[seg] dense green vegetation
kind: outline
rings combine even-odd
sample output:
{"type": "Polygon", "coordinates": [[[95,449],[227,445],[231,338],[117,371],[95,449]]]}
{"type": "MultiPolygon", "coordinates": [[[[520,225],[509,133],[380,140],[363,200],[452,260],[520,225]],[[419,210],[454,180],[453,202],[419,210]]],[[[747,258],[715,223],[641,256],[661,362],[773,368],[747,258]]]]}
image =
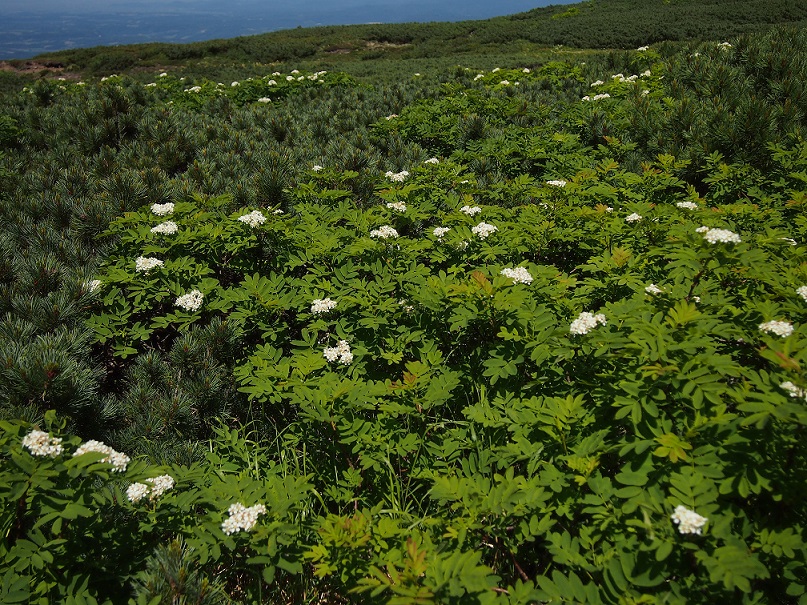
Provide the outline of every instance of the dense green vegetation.
{"type": "MultiPolygon", "coordinates": [[[[645,3],[599,1],[485,22],[484,40],[503,54],[439,56],[467,24],[332,29],[342,42],[348,31],[411,47],[385,48],[380,59],[317,63],[320,47],[298,64],[238,66],[269,36],[223,42],[214,61],[208,44],[192,62],[95,80],[8,77],[0,109],[0,554],[0,601],[7,603],[489,603],[807,603],[805,520],[807,383],[807,32],[796,27],[738,36],[761,3],[653,3],[659,37],[716,39],[651,45],[645,3]],[[623,49],[572,51],[524,46],[563,31],[585,36],[578,44],[623,49]],[[417,34],[440,29],[436,51],[417,55],[417,34]],[[523,22],[536,27],[533,39],[503,25],[523,22]],[[705,30],[668,29],[698,16],[705,30]],[[610,15],[596,33],[584,26],[610,15]]],[[[768,21],[802,19],[800,3],[766,3],[768,21]]],[[[64,59],[95,72],[104,54],[94,50],[66,53],[64,59]]],[[[321,34],[303,30],[276,34],[278,40],[321,34]]]]}

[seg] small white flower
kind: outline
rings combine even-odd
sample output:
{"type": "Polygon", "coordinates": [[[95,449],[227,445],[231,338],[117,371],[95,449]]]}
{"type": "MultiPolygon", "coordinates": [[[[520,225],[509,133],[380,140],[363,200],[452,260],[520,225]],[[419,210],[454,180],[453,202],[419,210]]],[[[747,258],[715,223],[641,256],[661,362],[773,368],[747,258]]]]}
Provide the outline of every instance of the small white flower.
{"type": "Polygon", "coordinates": [[[294,81],[295,77],[291,75],[287,75],[289,76],[286,76],[286,80],[289,81],[294,81]]]}
{"type": "Polygon", "coordinates": [[[62,438],[51,438],[48,432],[33,430],[22,439],[22,445],[34,456],[55,458],[63,453],[63,449],[61,444],[62,438]]]}
{"type": "Polygon", "coordinates": [[[438,238],[438,239],[442,239],[451,229],[447,227],[435,227],[433,231],[434,236],[438,238]]]}
{"type": "Polygon", "coordinates": [[[796,293],[799,295],[807,302],[807,286],[802,286],[796,289],[796,293]]]}
{"type": "Polygon", "coordinates": [[[231,83],[231,87],[235,87],[240,85],[240,82],[236,81],[234,81],[231,83]]]}
{"type": "Polygon", "coordinates": [[[164,204],[156,204],[156,203],[151,206],[151,212],[158,216],[164,216],[173,213],[175,206],[174,204],[169,202],[164,204]]]}
{"type": "Polygon", "coordinates": [[[394,182],[403,182],[408,175],[409,177],[409,172],[405,170],[397,173],[393,173],[392,171],[386,171],[385,176],[394,182]]]}
{"type": "Polygon", "coordinates": [[[277,76],[283,75],[279,72],[274,72],[273,71],[272,76],[278,77],[277,76]]]}
{"type": "Polygon", "coordinates": [[[200,290],[194,290],[189,293],[182,295],[175,300],[175,305],[188,311],[195,312],[202,306],[204,296],[200,290]]]}
{"type": "Polygon", "coordinates": [[[646,70],[639,75],[642,77],[649,77],[653,74],[652,73],[649,69],[647,70],[646,70]]]}
{"type": "Polygon", "coordinates": [[[473,216],[479,213],[482,209],[477,206],[470,206],[466,205],[460,208],[460,213],[461,212],[469,216],[473,216]]]}
{"type": "Polygon", "coordinates": [[[196,93],[200,92],[201,91],[201,87],[197,85],[187,89],[185,89],[185,92],[196,93]]]}
{"type": "Polygon", "coordinates": [[[396,238],[400,236],[397,231],[392,227],[388,225],[384,225],[378,229],[373,230],[369,233],[371,238],[386,239],[396,238]]]}
{"type": "Polygon", "coordinates": [[[262,103],[269,103],[271,102],[271,98],[267,97],[262,97],[258,99],[257,102],[262,103]]]}
{"type": "Polygon", "coordinates": [[[439,164],[440,162],[438,158],[434,157],[433,157],[424,161],[424,164],[439,164]]]}
{"type": "Polygon", "coordinates": [[[128,500],[133,503],[137,503],[148,495],[149,490],[149,486],[145,484],[141,483],[133,483],[127,488],[126,493],[128,500]]]}
{"type": "Polygon", "coordinates": [[[313,165],[312,170],[315,172],[319,172],[323,170],[323,166],[319,165],[313,165]]]}
{"type": "Polygon", "coordinates": [[[157,85],[156,83],[152,82],[153,83],[148,83],[143,86],[145,87],[156,87],[157,85]]]}
{"type": "Polygon", "coordinates": [[[739,243],[741,240],[739,235],[731,231],[723,229],[717,229],[704,226],[697,228],[695,233],[701,233],[706,241],[712,244],[719,243],[739,243]]]}
{"type": "Polygon", "coordinates": [[[498,83],[501,85],[506,86],[510,85],[510,82],[507,80],[503,80],[498,83]]]}
{"type": "Polygon", "coordinates": [[[344,365],[350,365],[353,360],[353,355],[350,349],[348,342],[344,340],[340,340],[335,347],[326,347],[323,351],[323,356],[331,363],[338,361],[344,365]]]}
{"type": "Polygon", "coordinates": [[[101,442],[95,440],[91,440],[84,443],[73,453],[73,457],[77,457],[90,452],[98,452],[106,455],[99,462],[110,464],[113,466],[113,472],[125,472],[130,458],[124,454],[118,452],[109,446],[101,442]]]}
{"type": "Polygon", "coordinates": [[[484,222],[481,222],[472,228],[472,232],[476,235],[482,240],[486,239],[490,235],[495,232],[498,231],[498,227],[484,222]]]}
{"type": "Polygon", "coordinates": [[[312,314],[318,314],[325,313],[331,310],[337,306],[337,302],[329,298],[323,299],[317,299],[313,300],[311,306],[310,310],[312,314]]]}
{"type": "Polygon", "coordinates": [[[150,257],[141,257],[136,258],[136,264],[135,268],[136,272],[147,272],[154,268],[163,266],[164,262],[156,258],[150,257]]]}
{"type": "Polygon", "coordinates": [[[605,82],[599,79],[592,83],[591,83],[590,87],[595,87],[602,86],[604,83],[605,82]]]}
{"type": "Polygon", "coordinates": [[[162,475],[145,481],[151,485],[150,489],[149,498],[153,500],[158,498],[163,495],[167,491],[172,489],[175,483],[174,479],[169,475],[162,475]]]}
{"type": "Polygon", "coordinates": [[[656,285],[651,283],[645,288],[645,292],[652,295],[656,295],[660,294],[664,292],[664,290],[656,285]]]}
{"type": "Polygon", "coordinates": [[[391,120],[396,118],[399,117],[398,114],[391,114],[385,117],[386,120],[391,120]]]}
{"type": "Polygon", "coordinates": [[[299,76],[298,78],[297,76],[297,81],[301,81],[305,80],[305,76],[299,76]]]}
{"type": "Polygon", "coordinates": [[[386,208],[394,210],[398,212],[406,212],[407,208],[406,204],[402,201],[396,202],[389,202],[386,204],[386,208]]]}
{"type": "Polygon", "coordinates": [[[783,237],[778,239],[782,240],[780,241],[785,241],[788,245],[792,246],[796,246],[797,245],[797,241],[791,238],[783,237]]]}
{"type": "Polygon", "coordinates": [[[167,72],[163,72],[159,74],[160,79],[161,78],[169,76],[167,72]]]}
{"type": "Polygon", "coordinates": [[[718,43],[717,46],[722,49],[728,49],[732,48],[732,45],[730,43],[726,42],[720,42],[722,43],[718,43]]]}
{"type": "Polygon", "coordinates": [[[785,338],[789,336],[793,333],[794,329],[793,325],[789,322],[772,320],[758,325],[761,331],[769,333],[785,338]]]}
{"type": "Polygon", "coordinates": [[[708,519],[679,504],[671,516],[671,518],[678,527],[679,534],[696,534],[700,535],[703,527],[706,523],[708,519]]]}
{"type": "Polygon", "coordinates": [[[259,516],[266,513],[266,507],[262,504],[258,504],[251,507],[245,507],[242,503],[237,503],[230,506],[228,510],[229,517],[222,523],[221,527],[223,532],[228,535],[242,531],[250,531],[256,524],[259,516]]]}
{"type": "Polygon", "coordinates": [[[637,51],[642,52],[649,50],[649,46],[645,45],[646,46],[641,46],[637,48],[637,51]]]}
{"type": "Polygon", "coordinates": [[[151,228],[151,232],[160,234],[169,235],[177,233],[178,227],[176,223],[172,221],[166,221],[156,226],[151,228]]]}
{"type": "Polygon", "coordinates": [[[481,74],[482,73],[478,74],[474,77],[474,81],[476,81],[483,78],[484,76],[485,75],[481,74]]]}
{"type": "Polygon", "coordinates": [[[684,202],[679,202],[675,204],[679,208],[690,210],[696,210],[699,208],[697,204],[693,202],[689,201],[682,201],[684,202]]]}
{"type": "Polygon", "coordinates": [[[237,220],[244,223],[253,228],[258,227],[266,221],[266,218],[260,210],[256,210],[249,213],[238,218],[237,220]]]}
{"type": "Polygon", "coordinates": [[[492,70],[493,73],[500,71],[500,68],[498,67],[494,68],[492,70]]]}
{"type": "Polygon", "coordinates": [[[102,281],[97,279],[93,279],[85,282],[84,286],[90,293],[95,292],[102,287],[102,281]]]}
{"type": "Polygon", "coordinates": [[[269,81],[268,79],[267,85],[272,86],[278,85],[277,84],[277,83],[274,79],[270,79],[269,81]]]}
{"type": "Polygon", "coordinates": [[[546,181],[546,184],[552,186],[561,188],[566,186],[568,182],[562,179],[557,179],[559,180],[550,180],[546,181]]]}
{"type": "Polygon", "coordinates": [[[807,400],[807,391],[798,387],[790,381],[779,384],[781,388],[789,392],[790,397],[797,398],[802,398],[807,400]]]}
{"type": "Polygon", "coordinates": [[[642,216],[637,213],[632,213],[632,214],[625,218],[625,221],[630,223],[637,222],[641,220],[642,220],[642,216]]]}
{"type": "Polygon", "coordinates": [[[529,68],[525,68],[521,71],[526,74],[532,73],[531,72],[531,70],[529,68]]]}
{"type": "Polygon", "coordinates": [[[572,322],[570,326],[570,333],[574,335],[584,335],[588,333],[599,325],[605,325],[607,322],[604,314],[593,314],[589,312],[581,312],[577,319],[572,322]]]}
{"type": "Polygon", "coordinates": [[[295,69],[290,72],[290,73],[296,75],[300,73],[299,70],[295,69]]]}
{"type": "Polygon", "coordinates": [[[533,280],[533,278],[526,268],[522,267],[517,267],[515,268],[506,268],[502,269],[501,274],[512,279],[516,283],[530,284],[533,280]]]}

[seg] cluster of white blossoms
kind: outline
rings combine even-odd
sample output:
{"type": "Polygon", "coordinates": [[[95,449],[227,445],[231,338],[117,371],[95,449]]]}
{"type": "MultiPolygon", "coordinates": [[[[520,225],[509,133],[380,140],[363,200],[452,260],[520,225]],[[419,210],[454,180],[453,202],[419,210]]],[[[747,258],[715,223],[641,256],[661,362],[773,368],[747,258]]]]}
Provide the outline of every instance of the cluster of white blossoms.
{"type": "Polygon", "coordinates": [[[703,527],[706,523],[708,519],[688,509],[682,505],[678,505],[670,518],[677,524],[679,533],[684,534],[696,534],[700,535],[703,527]]]}
{"type": "Polygon", "coordinates": [[[722,49],[728,49],[732,48],[732,45],[730,43],[726,42],[720,42],[722,43],[718,43],[717,46],[722,49]]]}
{"type": "Polygon", "coordinates": [[[806,286],[802,286],[798,288],[797,287],[796,293],[799,294],[807,303],[807,284],[806,286]]]}
{"type": "Polygon", "coordinates": [[[338,361],[344,365],[349,365],[353,360],[353,355],[350,349],[348,342],[344,340],[340,340],[335,347],[326,347],[323,352],[323,354],[327,361],[332,363],[338,361]]]}
{"type": "Polygon", "coordinates": [[[679,208],[690,210],[696,210],[699,208],[697,204],[693,202],[689,201],[682,201],[684,202],[679,202],[675,204],[679,208]]]}
{"type": "Polygon", "coordinates": [[[588,333],[599,325],[604,325],[607,323],[605,315],[600,313],[596,314],[593,314],[589,312],[581,312],[577,319],[572,322],[570,326],[570,333],[574,335],[584,335],[588,333]]]}
{"type": "Polygon", "coordinates": [[[319,172],[323,170],[323,166],[319,165],[313,165],[312,170],[315,172],[319,172]]]}
{"type": "Polygon", "coordinates": [[[647,51],[649,50],[649,46],[645,45],[646,46],[641,46],[637,48],[637,51],[642,52],[647,51]]]}
{"type": "Polygon", "coordinates": [[[200,86],[196,85],[197,86],[194,86],[184,90],[184,92],[189,93],[197,93],[201,91],[202,90],[200,86]]]}
{"type": "Polygon", "coordinates": [[[461,212],[469,216],[473,216],[482,211],[481,207],[475,206],[470,206],[466,205],[460,208],[460,212],[461,212]]]}
{"type": "Polygon", "coordinates": [[[567,185],[567,181],[566,181],[562,179],[557,179],[559,180],[547,180],[545,184],[556,187],[564,187],[567,185]]]}
{"type": "Polygon", "coordinates": [[[438,239],[442,239],[451,229],[447,227],[435,227],[433,231],[434,236],[438,238],[438,239]]]}
{"type": "Polygon", "coordinates": [[[424,161],[424,164],[439,164],[440,162],[438,158],[434,157],[433,157],[424,161]]]}
{"type": "Polygon", "coordinates": [[[158,216],[164,216],[173,213],[175,205],[171,202],[163,204],[152,204],[151,209],[152,213],[158,216]]]}
{"type": "Polygon", "coordinates": [[[625,221],[630,223],[635,222],[642,220],[642,216],[637,213],[633,213],[627,217],[626,216],[625,221]]]}
{"type": "Polygon", "coordinates": [[[595,87],[603,85],[605,83],[603,80],[599,80],[599,79],[592,83],[591,83],[590,87],[595,87]]]}
{"type": "Polygon", "coordinates": [[[652,283],[645,288],[645,292],[652,295],[655,295],[663,293],[664,291],[663,289],[652,283]]]}
{"type": "Polygon", "coordinates": [[[106,455],[99,461],[113,465],[113,472],[125,472],[130,459],[127,455],[117,451],[101,442],[95,440],[91,440],[84,443],[73,453],[73,457],[80,456],[90,452],[98,452],[106,455]]]}
{"type": "Polygon", "coordinates": [[[63,450],[61,443],[62,438],[51,438],[48,432],[33,430],[24,437],[22,441],[23,447],[27,448],[32,455],[40,457],[47,457],[54,458],[62,454],[63,450]]]}
{"type": "Polygon", "coordinates": [[[239,502],[230,506],[228,510],[229,517],[222,523],[221,528],[224,533],[228,535],[242,531],[250,531],[256,524],[259,516],[266,513],[266,507],[262,504],[257,504],[248,508],[239,502]]]}
{"type": "Polygon", "coordinates": [[[764,332],[770,333],[784,338],[790,336],[794,330],[793,326],[790,322],[772,320],[759,325],[759,329],[764,332]]]}
{"type": "Polygon", "coordinates": [[[585,96],[580,100],[585,101],[595,101],[603,99],[610,98],[610,94],[606,93],[602,93],[600,94],[595,95],[592,97],[588,96],[588,95],[585,96]]]}
{"type": "Polygon", "coordinates": [[[505,79],[499,82],[500,85],[506,86],[510,85],[510,81],[509,81],[505,79]]]}
{"type": "Polygon", "coordinates": [[[409,172],[405,170],[397,173],[393,173],[392,171],[386,171],[385,176],[394,182],[403,182],[409,174],[409,172]]]}
{"type": "Polygon", "coordinates": [[[388,202],[386,205],[387,208],[400,212],[404,213],[407,209],[405,202],[401,201],[396,202],[388,202]]]}
{"type": "Polygon", "coordinates": [[[254,228],[262,224],[266,221],[266,218],[261,211],[255,210],[251,212],[238,218],[239,221],[244,223],[249,226],[254,228]]]}
{"type": "Polygon", "coordinates": [[[696,233],[702,233],[705,240],[711,244],[718,243],[740,243],[741,240],[739,235],[729,230],[711,228],[704,226],[697,228],[696,233]]]}
{"type": "Polygon", "coordinates": [[[474,77],[474,81],[476,81],[483,78],[484,76],[484,74],[480,73],[474,77]]]}
{"type": "Polygon", "coordinates": [[[480,222],[480,223],[473,227],[471,232],[479,237],[479,239],[483,240],[493,233],[498,231],[498,227],[484,222],[480,222]]]}
{"type": "Polygon", "coordinates": [[[790,381],[785,382],[780,384],[781,388],[789,392],[790,397],[797,398],[801,398],[807,400],[807,390],[798,387],[790,381]]]}
{"type": "Polygon", "coordinates": [[[377,229],[370,231],[370,238],[386,239],[390,239],[399,237],[398,232],[393,227],[388,225],[384,225],[377,229]]]}
{"type": "Polygon", "coordinates": [[[323,299],[317,299],[313,300],[311,306],[310,310],[312,314],[319,314],[328,312],[337,306],[337,302],[329,298],[323,299]]]}
{"type": "Polygon", "coordinates": [[[195,312],[202,306],[203,298],[204,297],[202,292],[198,290],[194,290],[175,299],[175,305],[188,311],[195,312]]]}
{"type": "Polygon", "coordinates": [[[151,228],[151,232],[161,234],[167,235],[171,235],[177,233],[178,227],[176,223],[172,221],[166,221],[156,226],[151,228]]]}
{"type": "Polygon", "coordinates": [[[102,281],[98,279],[94,279],[88,281],[84,283],[84,287],[90,292],[95,292],[100,289],[102,285],[102,281]]]}
{"type": "Polygon", "coordinates": [[[163,266],[164,262],[159,259],[151,257],[141,257],[136,258],[136,264],[135,268],[136,272],[147,272],[154,268],[163,266]]]}
{"type": "Polygon", "coordinates": [[[522,267],[517,267],[515,268],[506,268],[502,269],[501,274],[512,279],[516,283],[530,284],[533,280],[533,278],[526,268],[522,267]]]}
{"type": "Polygon", "coordinates": [[[388,121],[396,118],[400,116],[397,114],[391,114],[385,117],[385,119],[388,120],[388,121]]]}
{"type": "Polygon", "coordinates": [[[155,500],[161,496],[167,491],[173,488],[175,481],[170,475],[163,475],[155,478],[146,479],[144,483],[134,483],[129,486],[126,491],[127,497],[132,503],[136,503],[146,497],[151,500],[155,500]]]}
{"type": "Polygon", "coordinates": [[[267,97],[262,97],[258,99],[257,102],[262,103],[269,103],[271,102],[271,98],[267,97]]]}

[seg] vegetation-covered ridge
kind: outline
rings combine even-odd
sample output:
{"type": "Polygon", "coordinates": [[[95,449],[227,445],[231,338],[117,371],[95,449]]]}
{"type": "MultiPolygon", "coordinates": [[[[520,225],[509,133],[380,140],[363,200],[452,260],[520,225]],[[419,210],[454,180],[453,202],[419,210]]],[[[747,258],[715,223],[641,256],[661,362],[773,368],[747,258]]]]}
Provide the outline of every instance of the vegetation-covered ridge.
{"type": "Polygon", "coordinates": [[[457,68],[373,85],[330,68],[279,68],[222,82],[154,70],[147,78],[116,76],[83,83],[43,79],[2,100],[0,121],[0,601],[6,603],[608,603],[807,603],[805,520],[807,392],[807,32],[778,29],[728,40],[576,56],[556,55],[484,69],[457,68]]]}
{"type": "Polygon", "coordinates": [[[106,75],[144,66],[185,64],[198,61],[213,63],[271,63],[306,60],[337,64],[359,60],[390,58],[416,59],[519,50],[532,46],[543,47],[561,45],[582,48],[635,48],[641,45],[667,41],[723,40],[745,33],[765,31],[776,25],[804,26],[807,22],[807,6],[798,0],[589,0],[578,4],[551,6],[505,17],[453,23],[383,24],[300,28],[238,38],[186,44],[148,44],[68,50],[42,55],[36,59],[46,63],[106,75]]]}

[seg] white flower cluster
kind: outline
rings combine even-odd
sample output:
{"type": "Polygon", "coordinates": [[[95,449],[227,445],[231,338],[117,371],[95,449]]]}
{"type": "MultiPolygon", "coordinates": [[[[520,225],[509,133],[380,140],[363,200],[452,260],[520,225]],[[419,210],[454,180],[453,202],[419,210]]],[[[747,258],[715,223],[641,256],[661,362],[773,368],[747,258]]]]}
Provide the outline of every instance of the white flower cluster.
{"type": "Polygon", "coordinates": [[[397,202],[388,202],[386,205],[387,208],[400,212],[405,212],[407,208],[406,204],[402,200],[397,202]]]}
{"type": "Polygon", "coordinates": [[[158,216],[164,216],[173,213],[175,205],[171,202],[163,204],[152,204],[151,209],[152,213],[158,216]]]}
{"type": "Polygon", "coordinates": [[[697,204],[693,202],[689,201],[685,201],[683,202],[679,202],[675,204],[679,208],[690,210],[696,210],[699,208],[697,204]]]}
{"type": "Polygon", "coordinates": [[[711,244],[718,243],[740,243],[741,240],[739,235],[729,230],[711,228],[704,226],[697,228],[696,233],[702,233],[705,240],[711,244]]]}
{"type": "Polygon", "coordinates": [[[476,75],[473,80],[476,81],[483,78],[484,76],[484,74],[480,73],[476,75]]]}
{"type": "Polygon", "coordinates": [[[195,312],[202,306],[203,298],[204,297],[202,292],[198,290],[194,290],[175,299],[175,305],[188,311],[195,312]]]}
{"type": "Polygon", "coordinates": [[[117,451],[101,442],[95,440],[91,440],[84,443],[73,453],[73,457],[80,456],[90,452],[97,452],[107,455],[99,461],[113,465],[113,472],[125,472],[130,459],[127,455],[117,451]]]}
{"type": "Polygon", "coordinates": [[[797,398],[803,398],[807,402],[807,391],[804,389],[798,387],[790,381],[786,381],[779,386],[790,393],[790,397],[797,398]]]}
{"type": "Polygon", "coordinates": [[[501,85],[506,86],[510,85],[510,82],[507,80],[503,80],[498,83],[501,85]]]}
{"type": "Polygon", "coordinates": [[[645,292],[652,295],[655,295],[663,293],[664,291],[663,289],[652,283],[645,288],[645,292]]]}
{"type": "Polygon", "coordinates": [[[313,165],[312,170],[315,172],[319,172],[323,170],[323,166],[319,165],[313,165]]]}
{"type": "Polygon", "coordinates": [[[173,488],[175,481],[170,475],[163,475],[155,478],[145,479],[146,483],[133,483],[127,489],[127,497],[132,503],[136,503],[148,496],[149,500],[154,500],[160,497],[167,491],[173,488]]]}
{"type": "Polygon", "coordinates": [[[388,225],[384,225],[378,229],[372,230],[370,233],[370,237],[373,238],[385,239],[396,238],[399,236],[398,232],[392,227],[388,225]]]}
{"type": "Polygon", "coordinates": [[[476,235],[482,240],[486,239],[490,235],[495,232],[498,231],[498,227],[484,222],[480,222],[480,223],[472,228],[472,232],[476,235]]]}
{"type": "Polygon", "coordinates": [[[102,287],[102,281],[98,279],[94,279],[88,281],[84,283],[84,287],[90,292],[95,292],[102,287]]]}
{"type": "Polygon", "coordinates": [[[785,241],[788,245],[792,246],[796,246],[798,244],[797,241],[791,238],[783,237],[779,238],[780,241],[785,241]]]}
{"type": "Polygon", "coordinates": [[[588,333],[599,325],[603,325],[607,324],[605,314],[593,314],[589,312],[581,312],[577,319],[572,322],[570,326],[570,333],[574,335],[584,335],[588,333]]]}
{"type": "Polygon", "coordinates": [[[526,268],[522,267],[517,267],[515,268],[504,268],[501,272],[501,274],[509,278],[513,279],[514,283],[518,283],[529,284],[533,282],[533,278],[526,268]]]}
{"type": "Polygon", "coordinates": [[[266,507],[262,504],[257,504],[251,507],[245,507],[242,503],[237,503],[230,506],[228,510],[229,517],[222,523],[221,527],[223,532],[228,535],[242,531],[250,531],[256,524],[259,516],[266,513],[266,507]]]}
{"type": "Polygon", "coordinates": [[[764,332],[770,333],[784,338],[790,336],[794,330],[793,326],[790,322],[772,320],[759,325],[759,329],[764,332]]]}
{"type": "Polygon", "coordinates": [[[393,173],[392,171],[386,171],[385,176],[394,182],[403,182],[409,174],[407,170],[402,171],[397,173],[393,173]]]}
{"type": "Polygon", "coordinates": [[[796,293],[799,294],[807,303],[807,285],[797,288],[796,293]]]}
{"type": "Polygon", "coordinates": [[[447,227],[435,227],[433,231],[434,236],[438,238],[438,239],[442,239],[451,229],[447,227]]]}
{"type": "Polygon", "coordinates": [[[424,161],[424,164],[439,164],[440,162],[438,158],[434,157],[433,157],[424,161]]]}
{"type": "Polygon", "coordinates": [[[312,314],[318,314],[325,313],[331,310],[337,306],[337,302],[329,298],[323,299],[317,299],[313,300],[310,310],[312,314]]]}
{"type": "Polygon", "coordinates": [[[591,83],[590,87],[595,87],[600,86],[604,84],[604,81],[598,79],[595,82],[591,83]]]}
{"type": "Polygon", "coordinates": [[[262,103],[269,103],[271,102],[271,98],[267,97],[262,97],[258,99],[257,102],[262,103]]]}
{"type": "Polygon", "coordinates": [[[151,232],[161,234],[167,235],[171,235],[177,233],[178,227],[176,223],[172,221],[166,221],[156,226],[151,228],[151,232]]]}
{"type": "Polygon", "coordinates": [[[385,119],[388,120],[388,121],[396,118],[400,116],[397,114],[391,114],[385,117],[385,119]]]}
{"type": "Polygon", "coordinates": [[[717,46],[722,49],[728,49],[732,48],[732,45],[730,43],[726,42],[720,42],[722,43],[718,43],[717,46]]]}
{"type": "Polygon", "coordinates": [[[464,205],[459,211],[469,216],[473,216],[478,213],[483,209],[477,206],[472,206],[464,205]]]}
{"type": "Polygon", "coordinates": [[[626,216],[625,221],[630,223],[637,222],[641,220],[642,220],[642,216],[637,213],[633,213],[627,217],[626,216]]]}
{"type": "Polygon", "coordinates": [[[244,223],[254,228],[262,224],[266,221],[266,218],[260,210],[256,210],[249,213],[238,218],[239,221],[244,223]]]}
{"type": "Polygon", "coordinates": [[[642,52],[647,51],[649,50],[649,46],[645,45],[646,46],[641,46],[637,48],[637,51],[642,52]]]}
{"type": "Polygon", "coordinates": [[[184,90],[184,92],[189,93],[197,93],[201,91],[201,87],[197,85],[184,90]]]}
{"type": "Polygon", "coordinates": [[[48,432],[33,430],[24,437],[22,441],[23,447],[27,448],[32,455],[40,457],[47,457],[54,458],[62,454],[63,450],[61,443],[62,438],[51,438],[48,432]]]}
{"type": "Polygon", "coordinates": [[[551,186],[558,187],[565,187],[567,183],[567,181],[560,179],[556,180],[550,180],[546,181],[546,184],[551,186]]]}
{"type": "Polygon", "coordinates": [[[324,357],[331,363],[338,361],[344,365],[350,365],[353,360],[353,355],[350,349],[348,342],[344,340],[340,340],[335,347],[326,347],[323,352],[324,357]]]}
{"type": "Polygon", "coordinates": [[[154,268],[163,266],[164,262],[156,258],[150,257],[141,257],[136,258],[136,264],[135,268],[136,272],[147,272],[154,268]]]}
{"type": "Polygon", "coordinates": [[[580,100],[585,101],[595,101],[603,99],[610,98],[610,94],[606,93],[602,93],[600,94],[595,95],[592,97],[588,96],[588,95],[585,96],[580,100]]]}
{"type": "Polygon", "coordinates": [[[706,523],[708,519],[679,504],[670,518],[677,524],[679,533],[684,534],[696,534],[700,535],[703,527],[706,523]]]}

